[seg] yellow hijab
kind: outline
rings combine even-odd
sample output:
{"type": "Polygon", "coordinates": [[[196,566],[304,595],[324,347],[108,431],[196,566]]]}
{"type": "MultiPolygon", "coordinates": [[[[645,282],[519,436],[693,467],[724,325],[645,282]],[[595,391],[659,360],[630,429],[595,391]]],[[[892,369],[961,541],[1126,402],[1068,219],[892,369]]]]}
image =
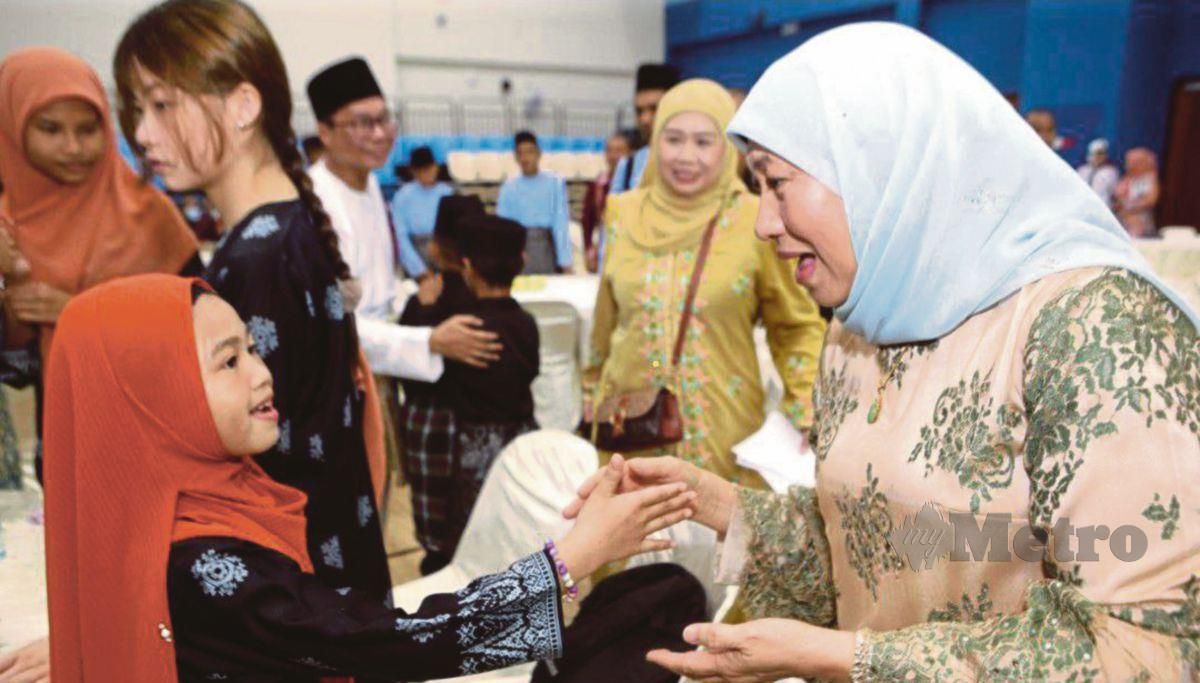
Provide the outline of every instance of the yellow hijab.
{"type": "Polygon", "coordinates": [[[725,129],[735,113],[736,105],[724,87],[713,81],[705,79],[690,79],[679,84],[666,93],[659,104],[650,146],[650,155],[638,189],[641,194],[637,220],[630,222],[627,234],[639,248],[656,251],[667,251],[690,247],[698,243],[708,223],[734,194],[748,191],[738,176],[738,151],[724,136],[725,129]],[[716,125],[724,151],[720,176],[713,185],[693,197],[682,197],[673,192],[659,172],[657,147],[663,130],[672,117],[685,112],[701,112],[711,118],[716,125]]]}

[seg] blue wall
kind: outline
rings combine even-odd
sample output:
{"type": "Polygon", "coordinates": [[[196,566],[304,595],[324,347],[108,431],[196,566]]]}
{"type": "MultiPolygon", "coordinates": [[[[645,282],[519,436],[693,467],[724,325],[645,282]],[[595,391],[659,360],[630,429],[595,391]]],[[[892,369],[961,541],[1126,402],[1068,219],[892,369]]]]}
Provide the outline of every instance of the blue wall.
{"type": "MultiPolygon", "coordinates": [[[[702,76],[716,80],[730,87],[749,89],[765,69],[776,59],[810,37],[841,24],[847,15],[829,18],[822,17],[802,22],[795,34],[783,35],[778,28],[774,30],[748,29],[739,22],[735,23],[722,17],[722,25],[731,27],[718,38],[710,37],[671,49],[669,61],[680,66],[685,77],[702,76]]],[[[891,6],[873,9],[863,9],[848,15],[855,21],[889,20],[895,15],[891,6]]]]}
{"type": "Polygon", "coordinates": [[[1134,3],[1130,17],[1126,49],[1127,58],[1120,72],[1121,108],[1116,122],[1129,146],[1144,145],[1161,152],[1166,136],[1171,96],[1177,83],[1184,79],[1200,78],[1200,44],[1196,41],[1200,32],[1200,2],[1193,0],[1144,0],[1134,3]]]}
{"type": "Polygon", "coordinates": [[[1021,88],[1022,61],[1027,15],[1025,2],[1009,0],[927,0],[923,3],[914,3],[920,8],[920,18],[916,27],[939,41],[968,61],[1004,94],[1018,93],[1021,88]],[[980,16],[986,16],[988,21],[980,21],[980,16]]]}
{"type": "Polygon", "coordinates": [[[690,0],[668,4],[666,22],[668,59],[682,68],[686,76],[706,76],[736,87],[749,87],[767,65],[816,33],[844,23],[869,20],[892,20],[915,26],[960,54],[1005,94],[1017,96],[1022,111],[1042,106],[1055,112],[1061,134],[1073,144],[1063,155],[1072,163],[1081,163],[1087,141],[1095,137],[1109,137],[1117,154],[1130,147],[1145,146],[1163,152],[1172,91],[1179,79],[1200,75],[1200,0],[742,0],[690,0]]]}

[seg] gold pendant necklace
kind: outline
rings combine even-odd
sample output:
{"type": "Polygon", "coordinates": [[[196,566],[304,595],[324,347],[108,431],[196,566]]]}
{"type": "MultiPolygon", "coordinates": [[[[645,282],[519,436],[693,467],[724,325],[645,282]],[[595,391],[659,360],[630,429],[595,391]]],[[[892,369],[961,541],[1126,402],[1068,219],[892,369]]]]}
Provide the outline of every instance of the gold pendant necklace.
{"type": "Polygon", "coordinates": [[[874,424],[878,419],[883,407],[883,397],[885,389],[900,367],[904,362],[906,354],[910,353],[913,347],[909,347],[898,351],[889,369],[880,379],[877,385],[877,390],[875,398],[869,408],[867,415],[867,420],[868,424],[874,424]]]}

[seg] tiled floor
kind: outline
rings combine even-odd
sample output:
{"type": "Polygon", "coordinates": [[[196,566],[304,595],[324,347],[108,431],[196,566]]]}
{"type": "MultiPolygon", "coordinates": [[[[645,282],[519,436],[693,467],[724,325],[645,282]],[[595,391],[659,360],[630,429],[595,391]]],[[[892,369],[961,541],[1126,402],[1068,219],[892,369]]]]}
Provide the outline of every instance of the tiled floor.
{"type": "MultiPolygon", "coordinates": [[[[389,494],[385,529],[385,546],[388,554],[393,583],[400,584],[420,577],[418,567],[423,555],[415,536],[411,512],[411,500],[408,487],[396,487],[389,494]]],[[[32,389],[17,390],[4,386],[27,472],[32,476],[32,456],[35,433],[35,414],[34,393],[32,389]]]]}

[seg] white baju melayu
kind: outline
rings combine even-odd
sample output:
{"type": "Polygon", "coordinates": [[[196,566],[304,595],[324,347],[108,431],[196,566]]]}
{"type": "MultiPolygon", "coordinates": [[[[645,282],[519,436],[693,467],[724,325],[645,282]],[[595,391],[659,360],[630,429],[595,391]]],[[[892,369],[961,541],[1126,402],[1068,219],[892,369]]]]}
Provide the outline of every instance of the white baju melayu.
{"type": "Polygon", "coordinates": [[[443,370],[443,358],[428,349],[432,328],[395,325],[397,288],[395,273],[395,254],[386,206],[377,180],[370,174],[366,191],[356,191],[335,175],[320,161],[309,169],[315,192],[320,198],[338,236],[340,251],[352,274],[362,285],[362,297],[355,311],[360,345],[373,373],[427,382],[437,381],[443,370]]]}

